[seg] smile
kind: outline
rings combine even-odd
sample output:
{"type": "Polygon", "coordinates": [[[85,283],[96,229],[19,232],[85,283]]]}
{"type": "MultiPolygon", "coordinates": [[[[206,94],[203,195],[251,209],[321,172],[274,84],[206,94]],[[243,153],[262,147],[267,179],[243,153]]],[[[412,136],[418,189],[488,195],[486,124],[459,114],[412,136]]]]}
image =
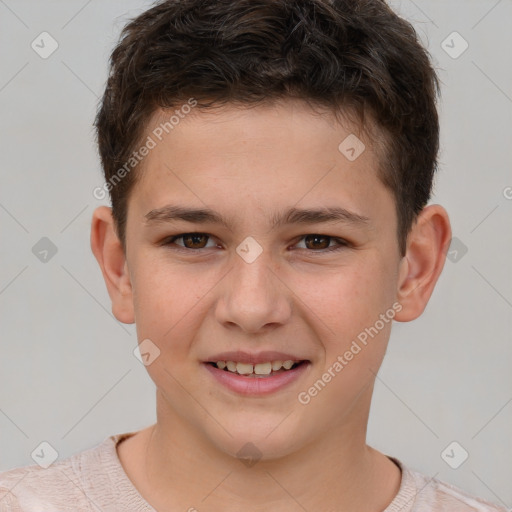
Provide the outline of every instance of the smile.
{"type": "Polygon", "coordinates": [[[306,360],[298,361],[286,360],[288,361],[274,361],[254,364],[229,361],[207,362],[203,364],[213,378],[224,387],[235,393],[250,396],[261,396],[276,392],[289,386],[307,373],[311,366],[311,362],[306,360]]]}
{"type": "Polygon", "coordinates": [[[241,375],[265,376],[274,374],[293,369],[301,363],[301,361],[294,361],[290,360],[282,361],[279,360],[275,361],[254,364],[229,361],[218,361],[215,363],[210,363],[223,370],[241,375]]]}

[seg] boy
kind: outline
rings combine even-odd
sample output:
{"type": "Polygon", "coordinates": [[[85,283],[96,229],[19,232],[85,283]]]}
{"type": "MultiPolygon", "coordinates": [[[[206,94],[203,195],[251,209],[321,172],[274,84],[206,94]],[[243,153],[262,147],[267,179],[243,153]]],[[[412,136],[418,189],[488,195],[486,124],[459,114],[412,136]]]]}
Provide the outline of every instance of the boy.
{"type": "Polygon", "coordinates": [[[111,58],[111,72],[96,123],[100,153],[107,184],[95,194],[110,193],[113,207],[94,210],[90,244],[101,268],[117,320],[136,324],[142,359],[157,388],[157,423],[143,430],[112,436],[96,447],[44,469],[34,467],[11,470],[0,477],[0,510],[75,510],[342,511],[398,512],[504,510],[418,472],[366,445],[366,430],[373,387],[389,339],[392,320],[410,321],[422,314],[441,272],[451,237],[448,215],[440,205],[428,205],[438,152],[437,77],[411,26],[380,0],[209,0],[161,1],[129,24],[111,58]]]}

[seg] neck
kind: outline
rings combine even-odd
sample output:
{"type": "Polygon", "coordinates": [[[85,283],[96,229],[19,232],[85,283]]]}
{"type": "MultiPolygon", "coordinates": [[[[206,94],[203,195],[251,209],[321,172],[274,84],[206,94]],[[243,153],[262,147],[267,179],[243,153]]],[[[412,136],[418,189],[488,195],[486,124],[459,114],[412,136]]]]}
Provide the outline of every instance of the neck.
{"type": "Polygon", "coordinates": [[[273,459],[264,457],[251,462],[234,457],[213,444],[200,429],[193,427],[168,407],[161,395],[157,394],[157,422],[148,432],[144,447],[145,483],[144,488],[151,504],[158,509],[200,510],[206,508],[211,511],[233,512],[242,509],[253,512],[271,509],[280,512],[296,511],[301,507],[306,510],[365,510],[379,512],[387,507],[398,491],[401,477],[399,468],[384,455],[367,446],[365,440],[369,406],[364,400],[355,405],[361,411],[351,410],[350,421],[341,421],[309,443],[292,450],[286,455],[273,459]]]}

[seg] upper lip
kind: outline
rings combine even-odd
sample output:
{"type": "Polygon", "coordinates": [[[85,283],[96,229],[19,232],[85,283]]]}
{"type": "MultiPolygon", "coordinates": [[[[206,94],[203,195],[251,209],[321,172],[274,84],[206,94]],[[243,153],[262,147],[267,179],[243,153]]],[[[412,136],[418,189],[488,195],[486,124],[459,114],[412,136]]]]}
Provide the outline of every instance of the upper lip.
{"type": "Polygon", "coordinates": [[[211,362],[215,363],[219,361],[230,361],[248,364],[255,364],[276,361],[285,361],[290,360],[296,362],[305,361],[306,359],[287,353],[275,351],[263,351],[255,353],[251,353],[240,350],[238,351],[230,351],[218,353],[204,362],[211,362]]]}

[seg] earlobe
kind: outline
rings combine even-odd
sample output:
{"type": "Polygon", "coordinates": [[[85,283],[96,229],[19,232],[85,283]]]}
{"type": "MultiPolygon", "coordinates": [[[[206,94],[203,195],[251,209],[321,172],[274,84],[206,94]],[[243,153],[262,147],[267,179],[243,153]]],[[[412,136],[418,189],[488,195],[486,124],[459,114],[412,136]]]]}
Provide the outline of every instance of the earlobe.
{"type": "Polygon", "coordinates": [[[112,304],[112,312],[118,321],[128,324],[134,323],[133,292],[125,254],[115,229],[111,208],[102,206],[95,209],[92,219],[90,241],[92,251],[100,266],[112,304]]]}
{"type": "Polygon", "coordinates": [[[451,228],[449,218],[445,209],[439,205],[431,205],[424,208],[420,213],[408,236],[406,253],[400,264],[397,297],[398,302],[402,305],[402,310],[395,315],[395,320],[404,322],[412,320],[420,316],[424,310],[431,296],[444,265],[451,238],[451,228]]]}

